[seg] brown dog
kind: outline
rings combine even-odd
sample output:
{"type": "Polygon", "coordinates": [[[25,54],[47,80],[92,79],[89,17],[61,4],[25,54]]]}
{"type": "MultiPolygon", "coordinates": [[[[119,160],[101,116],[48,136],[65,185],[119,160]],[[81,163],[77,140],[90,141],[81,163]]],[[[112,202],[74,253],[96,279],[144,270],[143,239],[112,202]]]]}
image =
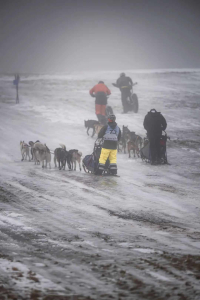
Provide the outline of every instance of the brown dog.
{"type": "Polygon", "coordinates": [[[140,154],[140,150],[139,148],[141,145],[141,137],[135,134],[135,132],[130,132],[129,135],[129,140],[127,144],[129,156],[130,159],[131,155],[130,154],[131,150],[132,150],[134,154],[134,158],[135,157],[137,156],[135,155],[136,153],[139,158],[140,154]]]}
{"type": "Polygon", "coordinates": [[[132,150],[134,154],[134,158],[135,157],[137,156],[135,155],[136,153],[139,158],[140,156],[140,151],[137,143],[133,142],[134,141],[129,141],[127,144],[128,148],[129,158],[132,156],[130,154],[131,150],[132,150]]]}
{"type": "Polygon", "coordinates": [[[81,171],[81,162],[82,152],[78,151],[80,150],[74,149],[70,149],[68,153],[69,153],[69,157],[71,165],[71,170],[76,170],[76,161],[78,162],[80,171],[81,171]]]}

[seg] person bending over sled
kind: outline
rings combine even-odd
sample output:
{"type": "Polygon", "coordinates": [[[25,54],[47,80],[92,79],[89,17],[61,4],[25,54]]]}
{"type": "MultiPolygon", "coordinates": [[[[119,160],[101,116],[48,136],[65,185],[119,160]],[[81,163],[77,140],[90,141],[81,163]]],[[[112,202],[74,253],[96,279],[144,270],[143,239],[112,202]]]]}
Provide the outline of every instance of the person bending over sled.
{"type": "Polygon", "coordinates": [[[104,83],[103,81],[100,81],[90,90],[90,94],[91,96],[96,98],[95,103],[95,111],[99,122],[105,125],[106,123],[106,117],[105,119],[106,112],[107,96],[111,94],[111,92],[108,88],[104,83]]]}
{"type": "Polygon", "coordinates": [[[154,109],[151,109],[147,114],[144,119],[143,125],[144,127],[147,131],[147,136],[149,140],[150,144],[150,148],[151,162],[152,165],[159,164],[160,162],[160,139],[162,135],[162,130],[163,132],[167,128],[167,124],[166,120],[162,114],[154,109]]]}
{"type": "Polygon", "coordinates": [[[110,164],[109,167],[110,172],[113,176],[117,174],[117,163],[116,165],[117,159],[117,149],[118,141],[120,140],[121,136],[121,131],[116,122],[115,123],[116,118],[115,115],[109,115],[108,118],[108,124],[103,127],[100,131],[98,135],[98,138],[103,138],[104,140],[103,145],[101,150],[101,154],[99,160],[98,170],[97,174],[101,175],[103,173],[107,159],[109,159],[110,164]]]}

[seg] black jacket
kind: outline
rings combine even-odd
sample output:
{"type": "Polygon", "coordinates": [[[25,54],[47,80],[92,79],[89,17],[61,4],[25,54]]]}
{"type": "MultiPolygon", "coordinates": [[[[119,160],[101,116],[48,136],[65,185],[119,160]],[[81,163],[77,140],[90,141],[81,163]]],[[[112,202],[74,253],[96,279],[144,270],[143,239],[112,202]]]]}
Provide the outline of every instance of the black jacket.
{"type": "Polygon", "coordinates": [[[165,119],[161,113],[156,111],[157,110],[153,109],[149,112],[148,112],[144,119],[144,120],[143,124],[145,129],[147,130],[147,134],[149,138],[156,136],[162,135],[162,131],[163,131],[166,129],[167,125],[167,123],[165,119]]]}
{"type": "Polygon", "coordinates": [[[107,103],[107,95],[103,92],[97,92],[95,96],[96,100],[95,98],[95,104],[104,105],[108,104],[107,103]]]}
{"type": "MultiPolygon", "coordinates": [[[[103,138],[106,132],[108,125],[109,125],[112,129],[116,129],[114,128],[118,125],[117,124],[116,122],[110,122],[108,123],[109,124],[102,127],[98,135],[98,138],[103,138]]],[[[105,140],[102,147],[106,149],[110,149],[114,150],[117,149],[117,144],[119,143],[115,141],[109,141],[105,140]]],[[[119,127],[118,142],[121,139],[121,131],[119,127]]]]}
{"type": "Polygon", "coordinates": [[[126,76],[118,78],[116,84],[118,88],[119,86],[120,90],[121,88],[126,86],[131,88],[133,84],[133,82],[131,78],[126,76]]]}

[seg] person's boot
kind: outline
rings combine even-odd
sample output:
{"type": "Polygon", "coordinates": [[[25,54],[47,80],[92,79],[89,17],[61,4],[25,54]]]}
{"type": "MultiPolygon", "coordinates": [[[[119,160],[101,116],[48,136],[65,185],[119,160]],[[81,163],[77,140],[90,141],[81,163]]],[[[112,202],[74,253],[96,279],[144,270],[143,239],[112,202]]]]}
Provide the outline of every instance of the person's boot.
{"type": "Polygon", "coordinates": [[[117,165],[115,164],[110,164],[109,169],[109,173],[112,175],[117,175],[117,165]]]}
{"type": "Polygon", "coordinates": [[[97,168],[97,170],[95,174],[96,175],[102,175],[105,169],[105,165],[100,163],[99,164],[97,168]]]}

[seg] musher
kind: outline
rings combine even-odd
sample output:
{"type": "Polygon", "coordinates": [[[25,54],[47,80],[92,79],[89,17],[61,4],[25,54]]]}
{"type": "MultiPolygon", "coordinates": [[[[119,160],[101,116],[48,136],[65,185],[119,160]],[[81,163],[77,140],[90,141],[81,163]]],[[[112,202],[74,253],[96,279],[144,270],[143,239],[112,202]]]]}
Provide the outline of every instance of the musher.
{"type": "Polygon", "coordinates": [[[116,122],[115,123],[116,119],[115,115],[109,115],[108,118],[108,124],[103,127],[100,131],[98,135],[98,138],[103,138],[104,140],[103,145],[101,150],[101,154],[99,159],[98,172],[99,175],[103,173],[107,159],[109,159],[110,164],[109,167],[110,173],[113,175],[117,175],[117,149],[118,141],[120,140],[121,136],[121,131],[116,122]]]}
{"type": "Polygon", "coordinates": [[[128,111],[128,105],[127,98],[130,98],[131,96],[131,91],[133,84],[134,86],[132,79],[124,74],[126,73],[121,73],[119,78],[117,79],[116,83],[116,87],[118,87],[120,89],[121,93],[121,98],[123,109],[123,113],[127,113],[128,111]]]}
{"type": "Polygon", "coordinates": [[[162,114],[154,109],[151,109],[147,114],[144,119],[143,125],[144,127],[147,131],[147,136],[149,140],[150,144],[151,164],[155,165],[160,163],[160,141],[162,134],[162,130],[163,132],[167,128],[167,124],[166,120],[162,114]]]}

